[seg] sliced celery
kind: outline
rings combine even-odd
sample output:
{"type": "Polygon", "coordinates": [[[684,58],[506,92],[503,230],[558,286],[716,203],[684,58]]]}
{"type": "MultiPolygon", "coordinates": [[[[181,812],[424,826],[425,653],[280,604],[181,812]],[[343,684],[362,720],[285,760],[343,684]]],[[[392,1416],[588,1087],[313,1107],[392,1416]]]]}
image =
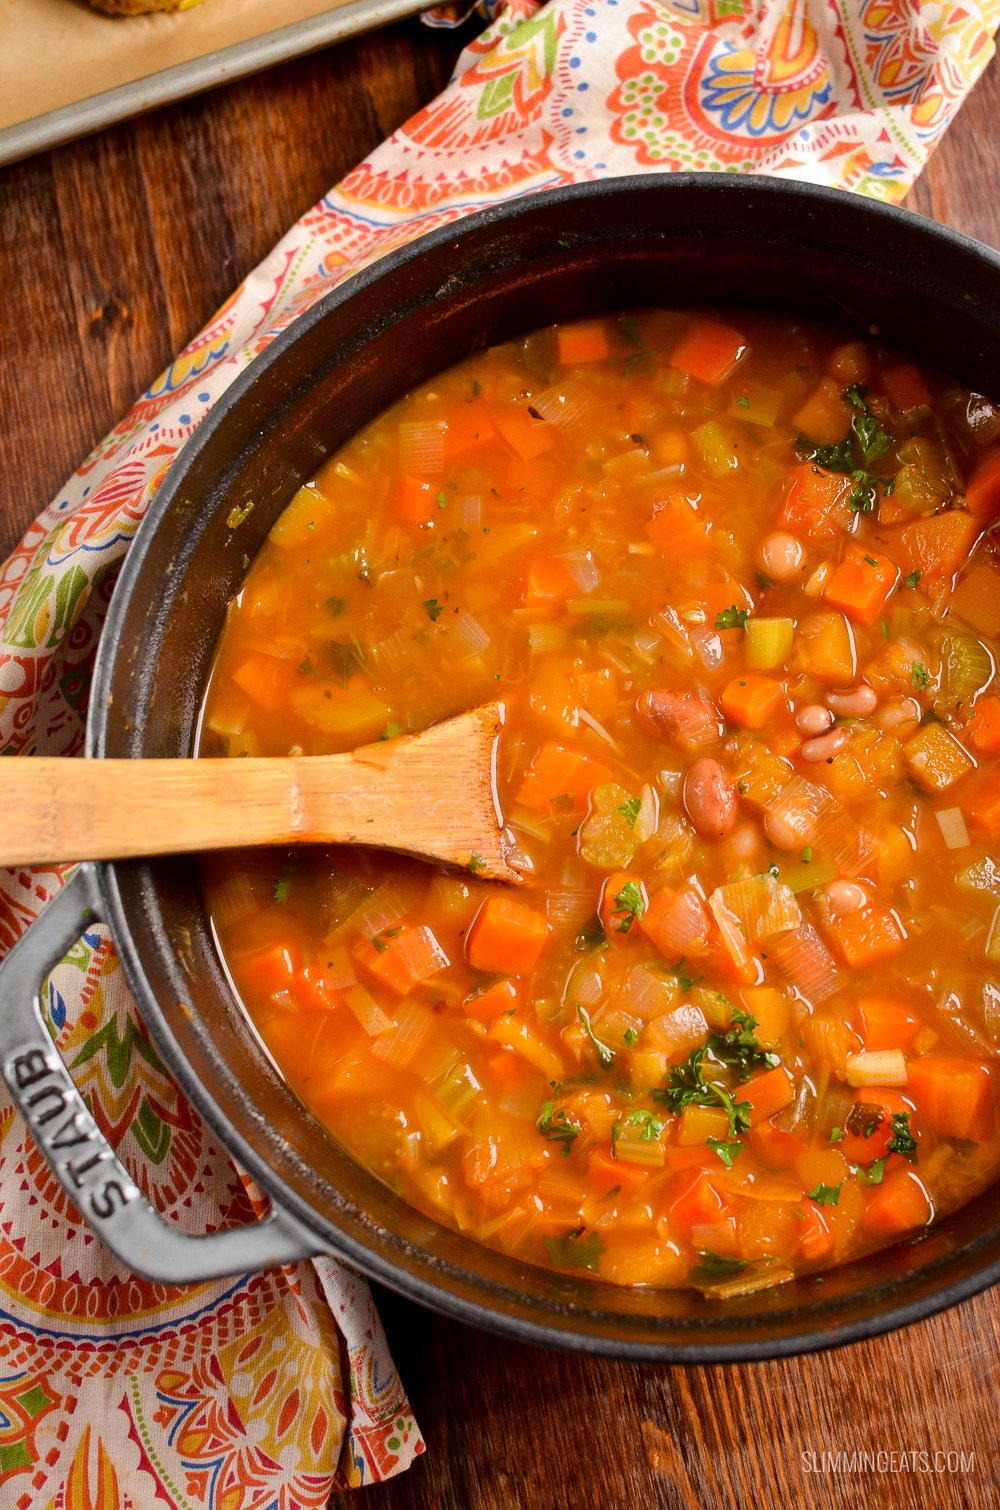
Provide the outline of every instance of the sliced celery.
{"type": "Polygon", "coordinates": [[[767,670],[783,666],[791,654],[794,642],[794,621],[789,618],[770,618],[750,617],[745,624],[747,666],[753,670],[767,670]]]}
{"type": "Polygon", "coordinates": [[[942,641],[941,650],[942,666],[940,702],[952,708],[963,705],[992,680],[994,669],[993,659],[985,645],[971,635],[948,634],[942,641]]]}
{"type": "Polygon", "coordinates": [[[691,432],[691,440],[711,476],[721,478],[738,469],[740,464],[739,449],[741,443],[734,433],[730,425],[713,419],[705,421],[691,432]]]}
{"type": "Polygon", "coordinates": [[[837,869],[830,861],[818,857],[808,863],[802,862],[786,865],[780,864],[778,879],[786,885],[793,894],[797,895],[825,884],[836,877],[837,869]]]}

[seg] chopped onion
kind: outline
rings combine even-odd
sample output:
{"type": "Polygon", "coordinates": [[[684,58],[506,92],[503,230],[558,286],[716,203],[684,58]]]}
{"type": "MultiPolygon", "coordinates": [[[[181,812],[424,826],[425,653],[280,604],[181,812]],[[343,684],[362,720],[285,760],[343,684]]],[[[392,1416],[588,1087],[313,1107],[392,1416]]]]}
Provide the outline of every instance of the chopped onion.
{"type": "Polygon", "coordinates": [[[648,784],[643,786],[641,794],[640,806],[634,822],[634,831],[639,843],[645,843],[653,834],[657,828],[659,817],[659,804],[657,796],[652,787],[648,784]]]}
{"type": "Polygon", "coordinates": [[[589,728],[599,737],[609,744],[619,755],[624,753],[621,746],[601,723],[582,707],[577,707],[576,712],[578,720],[589,728]]]}
{"type": "Polygon", "coordinates": [[[694,654],[689,635],[676,610],[667,605],[651,620],[651,627],[660,632],[667,643],[684,662],[691,663],[694,654]]]}
{"type": "Polygon", "coordinates": [[[945,842],[948,848],[954,850],[966,847],[970,841],[964,818],[960,808],[955,807],[936,811],[935,816],[945,842]]]}
{"type": "Polygon", "coordinates": [[[632,644],[637,654],[648,664],[652,664],[662,643],[662,637],[651,629],[637,631],[633,637],[632,644]]]}
{"type": "Polygon", "coordinates": [[[528,629],[528,646],[533,655],[543,654],[561,651],[566,643],[566,630],[559,625],[549,622],[538,622],[530,625],[528,629]]]}
{"type": "Polygon", "coordinates": [[[769,951],[789,981],[805,999],[814,1004],[820,1004],[836,994],[843,985],[842,977],[833,959],[811,924],[803,924],[800,928],[773,943],[769,951]]]}
{"type": "Polygon", "coordinates": [[[456,617],[453,626],[454,631],[457,637],[471,654],[480,654],[491,642],[490,636],[484,628],[472,614],[463,609],[456,617]]]}
{"type": "Polygon", "coordinates": [[[441,475],[444,467],[444,450],[447,425],[443,422],[425,422],[404,422],[399,425],[398,440],[399,462],[404,471],[425,479],[441,475]]]}
{"type": "Polygon", "coordinates": [[[594,394],[581,379],[571,378],[547,389],[531,398],[530,405],[541,418],[560,430],[569,431],[588,427],[600,412],[600,406],[594,394]]]}
{"type": "Polygon", "coordinates": [[[848,1083],[854,1088],[878,1086],[898,1086],[907,1084],[907,1069],[905,1056],[900,1049],[868,1051],[846,1057],[845,1072],[848,1083]]]}
{"type": "Polygon", "coordinates": [[[768,874],[760,874],[716,888],[709,899],[709,904],[724,935],[728,939],[731,919],[735,918],[738,928],[738,937],[744,953],[746,942],[764,940],[799,927],[802,919],[799,906],[791,889],[768,874]]]}
{"type": "Polygon", "coordinates": [[[593,915],[595,907],[594,889],[586,888],[557,888],[549,890],[546,896],[546,919],[556,927],[578,928],[593,915]]]}
{"type": "Polygon", "coordinates": [[[477,527],[481,525],[482,519],[482,495],[466,495],[457,501],[455,512],[455,517],[458,523],[465,527],[477,527]]]}
{"type": "Polygon", "coordinates": [[[562,554],[561,559],[580,591],[585,594],[593,592],[600,583],[602,575],[601,570],[594,560],[592,552],[588,550],[576,550],[562,554]]]}
{"type": "Polygon", "coordinates": [[[705,669],[712,670],[720,664],[723,658],[724,650],[721,638],[715,631],[703,626],[693,626],[689,632],[690,642],[705,669]]]}
{"type": "Polygon", "coordinates": [[[803,590],[807,596],[814,597],[820,596],[833,569],[833,561],[825,561],[815,569],[804,585],[803,590]]]}

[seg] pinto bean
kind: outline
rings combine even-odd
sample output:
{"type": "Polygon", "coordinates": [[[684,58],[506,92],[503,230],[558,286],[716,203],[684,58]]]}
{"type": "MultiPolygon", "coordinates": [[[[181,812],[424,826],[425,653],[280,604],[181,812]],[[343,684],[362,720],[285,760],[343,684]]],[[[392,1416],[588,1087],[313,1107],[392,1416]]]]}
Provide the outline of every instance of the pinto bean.
{"type": "Polygon", "coordinates": [[[684,806],[697,832],[706,839],[719,840],[726,838],[733,830],[737,818],[738,799],[735,786],[718,761],[708,758],[700,758],[691,765],[686,774],[682,791],[684,806]]]}
{"type": "Polygon", "coordinates": [[[832,759],[844,749],[850,740],[850,732],[846,727],[840,726],[816,738],[809,739],[803,742],[800,752],[802,759],[816,763],[832,759]]]}
{"type": "Polygon", "coordinates": [[[874,690],[864,682],[854,687],[828,691],[825,695],[826,706],[838,717],[866,717],[873,713],[878,703],[878,697],[874,690]]]}
{"type": "Polygon", "coordinates": [[[795,722],[799,731],[810,738],[818,736],[826,732],[831,726],[834,720],[834,715],[827,709],[818,704],[810,704],[803,707],[796,713],[795,722]]]}
{"type": "Polygon", "coordinates": [[[900,730],[906,724],[919,722],[922,716],[921,705],[913,697],[898,697],[887,700],[875,713],[873,722],[885,732],[900,730]]]}
{"type": "Polygon", "coordinates": [[[836,916],[849,914],[863,907],[867,899],[865,891],[858,884],[842,879],[832,881],[825,887],[823,895],[831,913],[836,916]]]}

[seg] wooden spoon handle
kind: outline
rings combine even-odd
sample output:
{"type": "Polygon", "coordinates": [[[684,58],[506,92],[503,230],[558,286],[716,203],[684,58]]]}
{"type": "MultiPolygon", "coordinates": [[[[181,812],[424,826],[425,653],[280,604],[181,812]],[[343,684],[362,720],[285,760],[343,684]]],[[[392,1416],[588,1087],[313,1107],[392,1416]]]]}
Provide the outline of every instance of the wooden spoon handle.
{"type": "Polygon", "coordinates": [[[0,821],[0,866],[41,864],[80,859],[113,859],[261,845],[309,843],[361,843],[439,859],[501,880],[521,879],[508,865],[493,783],[492,754],[502,715],[494,703],[414,735],[334,756],[195,760],[118,760],[33,757],[3,761],[0,821]]]}

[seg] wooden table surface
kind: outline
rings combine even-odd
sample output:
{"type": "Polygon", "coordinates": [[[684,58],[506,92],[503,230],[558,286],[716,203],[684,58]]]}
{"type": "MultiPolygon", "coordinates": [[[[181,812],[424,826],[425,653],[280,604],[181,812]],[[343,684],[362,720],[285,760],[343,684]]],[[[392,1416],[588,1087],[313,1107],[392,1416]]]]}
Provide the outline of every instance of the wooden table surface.
{"type": "MultiPolygon", "coordinates": [[[[994,1292],[901,1333],[817,1357],[753,1365],[706,1368],[632,1365],[541,1352],[486,1336],[383,1293],[379,1298],[390,1341],[427,1442],[428,1454],[401,1478],[363,1493],[368,1510],[527,1510],[753,1506],[976,1507],[1000,1506],[1000,1455],[996,1427],[1000,1299],[994,1292]],[[820,1473],[822,1453],[963,1453],[965,1472],[874,1471],[842,1464],[820,1473]]],[[[443,84],[461,45],[453,36],[410,21],[0,171],[0,557],[101,435],[300,213],[443,84]]],[[[911,206],[1000,248],[1000,69],[995,60],[911,197],[911,206]]]]}

